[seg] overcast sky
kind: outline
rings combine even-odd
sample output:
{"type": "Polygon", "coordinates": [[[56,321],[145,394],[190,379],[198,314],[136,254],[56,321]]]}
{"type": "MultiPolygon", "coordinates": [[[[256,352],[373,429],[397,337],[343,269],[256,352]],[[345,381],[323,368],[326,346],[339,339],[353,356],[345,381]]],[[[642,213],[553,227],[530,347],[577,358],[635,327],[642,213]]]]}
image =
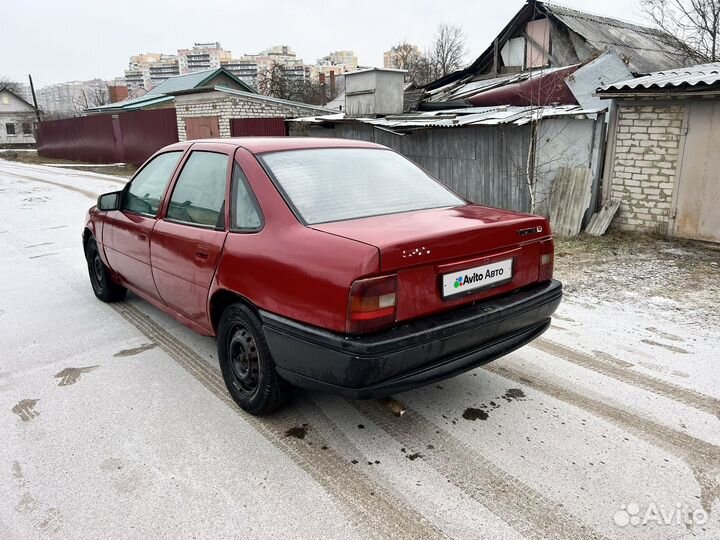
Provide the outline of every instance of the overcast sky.
{"type": "MultiPolygon", "coordinates": [[[[403,38],[424,48],[431,42],[437,25],[442,21],[461,26],[467,34],[468,62],[480,54],[521,6],[525,0],[332,0],[175,0],[171,2],[128,0],[113,2],[90,0],[2,0],[3,5],[0,21],[2,44],[0,48],[0,76],[26,82],[30,72],[38,86],[72,80],[83,80],[98,77],[108,79],[123,75],[130,55],[145,52],[175,53],[178,48],[190,48],[194,42],[218,41],[235,55],[255,53],[271,45],[289,44],[307,64],[332,51],[350,49],[356,52],[362,65],[382,66],[382,52],[403,38]]],[[[637,0],[563,0],[564,5],[609,16],[642,22],[637,0]]]]}

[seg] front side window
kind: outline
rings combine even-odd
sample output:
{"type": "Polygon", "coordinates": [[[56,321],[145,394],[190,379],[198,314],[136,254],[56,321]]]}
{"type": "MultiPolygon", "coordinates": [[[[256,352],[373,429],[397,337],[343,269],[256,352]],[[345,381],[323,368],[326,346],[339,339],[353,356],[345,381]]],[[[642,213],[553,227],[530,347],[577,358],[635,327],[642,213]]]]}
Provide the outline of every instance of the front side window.
{"type": "Polygon", "coordinates": [[[177,181],[170,200],[167,215],[167,219],[200,226],[224,227],[224,203],[229,155],[203,151],[193,151],[184,166],[177,181]]]}
{"type": "Polygon", "coordinates": [[[245,176],[237,163],[235,163],[233,171],[231,221],[231,230],[250,231],[258,230],[261,226],[261,218],[254,199],[246,180],[245,176]]]}
{"type": "Polygon", "coordinates": [[[182,155],[182,151],[176,151],[162,154],[156,157],[141,170],[132,181],[128,189],[123,209],[133,212],[154,217],[157,213],[162,196],[182,155]]]}
{"type": "Polygon", "coordinates": [[[441,185],[413,163],[394,152],[388,150],[364,148],[324,148],[275,152],[263,155],[261,159],[283,192],[286,199],[306,224],[315,224],[425,209],[458,206],[466,204],[462,199],[441,185]]]}

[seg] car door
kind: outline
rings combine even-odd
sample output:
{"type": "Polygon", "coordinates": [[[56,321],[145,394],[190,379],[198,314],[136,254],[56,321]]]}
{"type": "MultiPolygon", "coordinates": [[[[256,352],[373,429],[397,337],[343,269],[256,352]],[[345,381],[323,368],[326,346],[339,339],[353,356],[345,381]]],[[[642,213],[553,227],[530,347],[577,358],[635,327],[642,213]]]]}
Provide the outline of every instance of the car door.
{"type": "Polygon", "coordinates": [[[146,294],[156,300],[160,299],[153,280],[150,264],[150,240],[164,193],[183,154],[182,150],[161,153],[146,163],[124,190],[120,210],[108,212],[103,230],[103,241],[109,266],[121,276],[123,280],[138,292],[146,294]]]}
{"type": "Polygon", "coordinates": [[[185,160],[164,205],[151,239],[152,266],[154,280],[161,298],[172,309],[196,323],[208,329],[207,304],[208,292],[217,266],[226,236],[228,181],[231,171],[233,146],[199,143],[194,145],[185,160]]]}

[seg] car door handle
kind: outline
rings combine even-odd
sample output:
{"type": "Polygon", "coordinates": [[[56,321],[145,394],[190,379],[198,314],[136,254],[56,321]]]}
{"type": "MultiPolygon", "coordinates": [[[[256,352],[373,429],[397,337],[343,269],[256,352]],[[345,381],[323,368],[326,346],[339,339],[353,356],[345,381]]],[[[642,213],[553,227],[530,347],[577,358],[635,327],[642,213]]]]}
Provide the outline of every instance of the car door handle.
{"type": "Polygon", "coordinates": [[[147,239],[148,237],[146,233],[141,232],[139,233],[138,234],[138,239],[142,241],[148,240],[147,239]]]}
{"type": "Polygon", "coordinates": [[[207,261],[209,256],[209,255],[208,251],[198,249],[195,254],[195,258],[202,261],[207,261]]]}

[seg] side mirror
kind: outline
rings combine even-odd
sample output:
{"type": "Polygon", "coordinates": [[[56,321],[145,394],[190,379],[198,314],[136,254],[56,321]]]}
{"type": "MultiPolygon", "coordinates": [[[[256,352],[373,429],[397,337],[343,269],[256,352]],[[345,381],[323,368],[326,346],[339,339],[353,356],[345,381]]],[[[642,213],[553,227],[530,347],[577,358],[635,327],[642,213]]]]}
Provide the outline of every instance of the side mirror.
{"type": "Polygon", "coordinates": [[[113,192],[104,194],[99,196],[97,202],[97,208],[102,211],[106,211],[117,210],[120,208],[120,204],[122,191],[113,192]]]}

